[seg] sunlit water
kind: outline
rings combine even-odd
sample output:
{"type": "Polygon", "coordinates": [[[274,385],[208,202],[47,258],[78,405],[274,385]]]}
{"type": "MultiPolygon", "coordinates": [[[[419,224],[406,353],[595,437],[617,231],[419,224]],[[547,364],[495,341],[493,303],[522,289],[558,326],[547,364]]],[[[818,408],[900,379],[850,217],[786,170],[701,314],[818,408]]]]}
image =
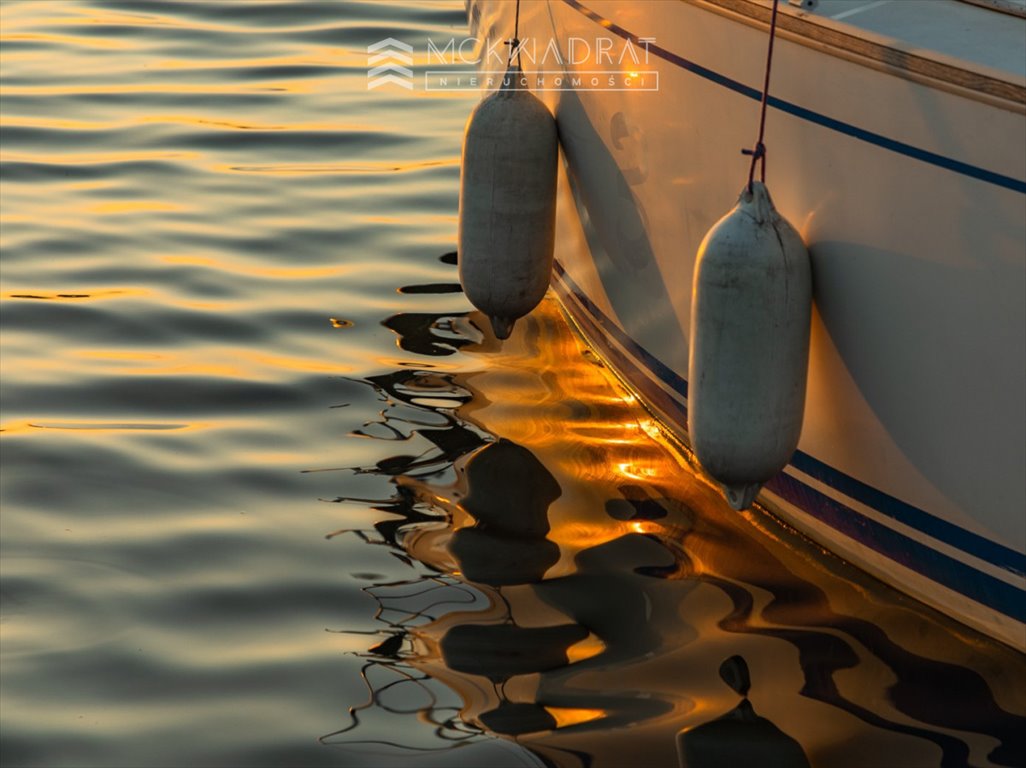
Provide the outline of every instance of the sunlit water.
{"type": "Polygon", "coordinates": [[[223,2],[3,0],[2,17],[3,474],[2,761],[3,766],[674,766],[678,765],[901,766],[1019,765],[1026,756],[1022,657],[891,592],[818,550],[762,513],[734,514],[658,440],[657,427],[577,341],[550,299],[501,346],[459,293],[454,263],[459,141],[474,95],[366,88],[366,45],[393,35],[423,50],[426,39],[466,34],[461,3],[223,2]]]}

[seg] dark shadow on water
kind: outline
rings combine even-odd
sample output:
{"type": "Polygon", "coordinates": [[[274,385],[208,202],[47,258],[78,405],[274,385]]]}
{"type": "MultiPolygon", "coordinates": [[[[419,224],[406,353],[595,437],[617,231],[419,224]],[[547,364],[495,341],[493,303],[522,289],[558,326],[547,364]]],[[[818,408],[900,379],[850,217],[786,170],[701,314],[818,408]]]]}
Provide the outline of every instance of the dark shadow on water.
{"type": "Polygon", "coordinates": [[[400,348],[407,351],[428,356],[446,356],[454,354],[457,350],[473,341],[460,336],[453,326],[451,314],[401,313],[386,319],[382,324],[397,334],[400,348]]]}
{"type": "Polygon", "coordinates": [[[444,636],[441,643],[444,661],[450,669],[472,675],[479,675],[497,683],[503,683],[518,675],[547,672],[567,665],[567,651],[571,646],[587,637],[588,631],[580,625],[570,624],[542,627],[521,627],[511,623],[498,625],[463,624],[452,628],[444,636]]]}
{"type": "Polygon", "coordinates": [[[459,563],[463,575],[470,581],[493,586],[533,583],[541,580],[544,574],[559,558],[559,548],[545,537],[549,534],[548,508],[562,493],[555,479],[530,451],[506,439],[502,439],[481,449],[465,465],[466,494],[462,500],[462,508],[476,521],[473,526],[461,528],[453,533],[449,548],[459,563]]]}
{"type": "Polygon", "coordinates": [[[458,283],[436,283],[432,284],[428,284],[405,286],[398,289],[398,292],[402,294],[447,294],[462,293],[462,286],[458,283]]]}
{"type": "Polygon", "coordinates": [[[736,708],[718,718],[678,734],[677,746],[681,768],[735,768],[739,766],[759,766],[763,768],[809,768],[808,759],[798,742],[783,732],[770,721],[757,715],[748,698],[751,683],[747,664],[741,656],[734,656],[723,662],[719,671],[721,679],[743,698],[736,708]]]}

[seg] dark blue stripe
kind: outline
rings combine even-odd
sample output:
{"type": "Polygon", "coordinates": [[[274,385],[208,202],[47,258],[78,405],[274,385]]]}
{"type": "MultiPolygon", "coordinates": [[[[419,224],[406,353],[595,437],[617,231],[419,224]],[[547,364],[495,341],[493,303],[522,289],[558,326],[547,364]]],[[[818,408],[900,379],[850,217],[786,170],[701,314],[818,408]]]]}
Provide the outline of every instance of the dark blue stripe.
{"type": "Polygon", "coordinates": [[[1021,576],[1026,575],[1026,556],[1000,544],[926,512],[847,475],[802,451],[796,451],[790,463],[795,468],[899,522],[975,556],[991,564],[1021,576]]]}
{"type": "MultiPolygon", "coordinates": [[[[1026,621],[1026,603],[1021,589],[979,571],[871,519],[782,472],[765,486],[804,511],[855,540],[951,589],[1020,621],[1026,621]]],[[[792,459],[792,465],[850,497],[910,527],[992,564],[1022,575],[1026,556],[930,514],[867,485],[800,451],[792,459]]],[[[679,391],[686,391],[686,382],[631,338],[590,300],[557,261],[555,265],[558,287],[575,319],[592,340],[600,340],[607,333],[647,368],[647,372],[610,344],[603,344],[603,351],[613,365],[626,374],[635,373],[631,381],[649,403],[682,427],[687,423],[687,408],[651,381],[655,377],[679,391]],[[672,375],[667,378],[657,372],[650,360],[672,375]]]]}
{"type": "Polygon", "coordinates": [[[867,517],[861,515],[839,502],[781,472],[764,486],[800,509],[845,535],[896,562],[930,579],[1020,622],[1026,622],[1026,600],[1021,589],[995,578],[867,517]]]}
{"type": "MultiPolygon", "coordinates": [[[[916,147],[835,119],[770,95],[768,102],[770,106],[799,118],[908,157],[1004,188],[1026,194],[1026,182],[916,147]]],[[[646,46],[649,52],[664,60],[703,78],[754,100],[761,100],[761,91],[684,58],[652,43],[642,43],[637,36],[584,6],[579,0],[562,0],[567,4],[615,34],[637,45],[646,46]]]]}
{"type": "MultiPolygon", "coordinates": [[[[686,399],[688,394],[688,386],[687,381],[640,345],[590,300],[565,271],[563,267],[558,261],[554,261],[554,272],[566,281],[574,297],[590,315],[594,323],[644,363],[650,372],[686,399]]],[[[686,411],[680,423],[686,424],[686,411]]]]}

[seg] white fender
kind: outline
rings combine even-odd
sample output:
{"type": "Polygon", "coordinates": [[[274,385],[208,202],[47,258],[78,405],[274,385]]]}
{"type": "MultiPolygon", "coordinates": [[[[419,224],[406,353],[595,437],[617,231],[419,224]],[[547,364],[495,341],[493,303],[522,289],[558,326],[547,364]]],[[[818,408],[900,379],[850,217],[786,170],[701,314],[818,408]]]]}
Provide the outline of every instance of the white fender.
{"type": "Polygon", "coordinates": [[[786,466],[797,446],[801,432],[807,376],[812,290],[810,258],[798,232],[777,212],[764,185],[757,182],[742,192],[737,205],[708,232],[700,247],[694,272],[688,389],[689,432],[694,452],[705,471],[724,486],[729,503],[737,510],[751,505],[762,484],[786,466]]]}
{"type": "Polygon", "coordinates": [[[489,316],[496,337],[508,339],[515,321],[538,306],[549,285],[553,254],[558,147],[555,119],[543,103],[523,87],[521,70],[514,65],[507,70],[503,86],[481,101],[470,116],[463,143],[459,211],[458,261],[461,284],[470,303],[489,316]]]}

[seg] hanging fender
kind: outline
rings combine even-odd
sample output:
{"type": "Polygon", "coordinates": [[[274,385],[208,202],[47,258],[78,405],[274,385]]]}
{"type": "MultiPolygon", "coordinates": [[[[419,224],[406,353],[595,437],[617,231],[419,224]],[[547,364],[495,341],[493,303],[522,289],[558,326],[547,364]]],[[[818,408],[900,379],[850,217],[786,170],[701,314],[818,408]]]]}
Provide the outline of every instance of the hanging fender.
{"type": "Polygon", "coordinates": [[[723,485],[729,502],[736,510],[749,507],[762,485],[787,465],[797,446],[802,426],[807,376],[812,295],[810,258],[799,234],[775,209],[765,185],[755,181],[741,193],[737,206],[712,227],[700,246],[694,272],[689,361],[689,432],[694,452],[705,471],[723,485]]]}
{"type": "Polygon", "coordinates": [[[460,282],[469,301],[489,318],[497,338],[508,339],[515,321],[537,307],[549,286],[553,256],[558,148],[556,122],[544,103],[523,87],[521,69],[513,64],[507,70],[502,87],[479,102],[468,121],[463,144],[459,209],[458,260],[460,282]]]}

